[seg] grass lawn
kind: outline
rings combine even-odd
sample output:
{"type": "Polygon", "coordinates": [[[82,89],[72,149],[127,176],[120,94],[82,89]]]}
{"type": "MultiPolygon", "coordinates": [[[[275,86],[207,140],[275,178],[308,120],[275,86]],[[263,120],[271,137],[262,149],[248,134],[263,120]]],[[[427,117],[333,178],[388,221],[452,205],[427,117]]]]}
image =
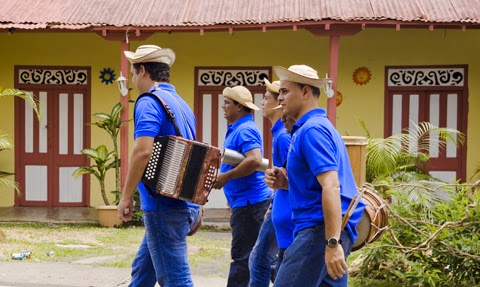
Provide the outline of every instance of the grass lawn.
{"type": "MultiPolygon", "coordinates": [[[[97,266],[122,267],[129,268],[144,234],[144,227],[112,228],[102,228],[95,225],[68,225],[64,224],[58,225],[41,223],[25,224],[0,224],[0,261],[11,261],[11,254],[27,250],[31,251],[31,257],[25,260],[40,262],[54,261],[67,262],[75,264],[87,264],[97,266]],[[50,257],[46,254],[53,250],[56,256],[50,257]]],[[[230,251],[231,237],[229,232],[218,232],[201,230],[193,236],[188,238],[189,258],[193,274],[224,277],[228,275],[230,260],[230,251]]],[[[354,287],[366,286],[379,287],[398,287],[381,281],[363,281],[358,278],[350,278],[349,286],[354,287]]],[[[349,264],[360,255],[361,251],[353,252],[349,259],[349,264]]]]}

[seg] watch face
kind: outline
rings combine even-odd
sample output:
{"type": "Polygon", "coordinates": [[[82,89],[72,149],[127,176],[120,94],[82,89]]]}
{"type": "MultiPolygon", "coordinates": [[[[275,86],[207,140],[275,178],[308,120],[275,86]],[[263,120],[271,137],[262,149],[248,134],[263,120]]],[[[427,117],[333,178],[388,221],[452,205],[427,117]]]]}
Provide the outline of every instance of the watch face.
{"type": "Polygon", "coordinates": [[[333,247],[337,246],[337,245],[342,243],[342,240],[340,239],[336,240],[338,239],[331,237],[333,238],[328,239],[327,241],[327,245],[331,247],[333,247]]]}
{"type": "Polygon", "coordinates": [[[333,238],[330,238],[328,241],[328,245],[331,246],[336,246],[338,243],[337,239],[333,238]]]}

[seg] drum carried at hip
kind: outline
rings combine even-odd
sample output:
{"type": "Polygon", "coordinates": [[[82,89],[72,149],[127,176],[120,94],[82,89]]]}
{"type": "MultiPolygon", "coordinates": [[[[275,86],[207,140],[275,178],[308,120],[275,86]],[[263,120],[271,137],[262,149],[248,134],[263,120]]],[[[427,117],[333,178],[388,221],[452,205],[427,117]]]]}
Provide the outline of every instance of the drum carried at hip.
{"type": "Polygon", "coordinates": [[[388,224],[388,217],[387,204],[384,199],[379,196],[373,188],[363,188],[360,193],[362,194],[361,199],[365,204],[366,206],[360,221],[357,225],[358,236],[356,241],[352,247],[352,251],[355,251],[372,242],[378,240],[385,230],[388,224]]]}

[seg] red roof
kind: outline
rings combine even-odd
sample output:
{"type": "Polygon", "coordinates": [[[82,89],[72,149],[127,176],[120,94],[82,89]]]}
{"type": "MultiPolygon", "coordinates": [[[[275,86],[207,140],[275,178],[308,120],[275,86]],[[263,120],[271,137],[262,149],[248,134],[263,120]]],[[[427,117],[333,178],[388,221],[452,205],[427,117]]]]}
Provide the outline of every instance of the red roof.
{"type": "Polygon", "coordinates": [[[23,29],[53,28],[74,29],[83,29],[91,27],[108,26],[124,27],[128,26],[139,27],[191,27],[219,25],[261,25],[277,23],[300,23],[304,21],[333,21],[337,22],[370,21],[377,23],[388,21],[412,22],[437,24],[442,23],[480,24],[480,0],[272,0],[268,1],[256,0],[2,0],[0,6],[0,29],[13,27],[23,29]]]}

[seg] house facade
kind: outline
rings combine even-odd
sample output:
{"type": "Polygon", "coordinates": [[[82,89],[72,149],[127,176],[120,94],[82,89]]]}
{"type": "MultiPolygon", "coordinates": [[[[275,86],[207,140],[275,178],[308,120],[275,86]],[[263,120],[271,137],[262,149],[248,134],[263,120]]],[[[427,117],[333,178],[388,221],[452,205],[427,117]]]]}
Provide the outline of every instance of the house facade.
{"type": "MultiPolygon", "coordinates": [[[[342,135],[366,135],[358,120],[364,121],[372,137],[386,137],[422,121],[428,121],[438,126],[454,128],[466,134],[466,142],[460,149],[449,143],[445,150],[432,146],[430,153],[432,159],[431,174],[447,181],[457,180],[469,181],[480,161],[480,134],[478,126],[480,119],[480,17],[466,22],[459,19],[448,19],[441,21],[356,20],[351,23],[344,20],[311,19],[307,22],[282,20],[277,23],[231,23],[142,27],[125,22],[123,26],[113,22],[96,26],[79,22],[80,28],[71,23],[60,29],[40,25],[48,21],[25,24],[18,20],[8,19],[0,12],[0,87],[12,87],[33,92],[41,104],[45,114],[39,123],[33,111],[20,100],[11,98],[0,98],[0,128],[15,139],[15,150],[0,152],[0,170],[15,171],[15,180],[20,183],[22,193],[17,196],[13,190],[1,190],[0,206],[94,206],[102,204],[98,183],[94,177],[73,178],[71,174],[77,167],[89,164],[88,159],[80,153],[81,149],[105,144],[111,150],[110,138],[103,130],[87,124],[97,120],[92,113],[108,112],[119,101],[126,105],[124,118],[132,118],[133,102],[138,95],[134,86],[126,98],[121,96],[115,81],[122,74],[127,78],[129,67],[122,54],[123,50],[135,50],[139,45],[152,44],[173,49],[177,58],[171,70],[171,82],[195,112],[197,119],[197,135],[200,140],[222,147],[226,126],[221,109],[224,86],[245,85],[251,90],[258,106],[264,93],[263,78],[276,79],[271,67],[305,64],[315,68],[321,76],[328,74],[335,82],[336,98],[328,103],[323,93],[318,104],[329,109],[329,116],[342,135]]],[[[133,143],[133,122],[122,131],[122,163],[126,163],[133,143]]],[[[261,112],[256,112],[255,119],[264,136],[266,156],[271,152],[270,124],[262,119],[261,112]]],[[[222,191],[213,190],[206,208],[227,208],[226,201],[222,191]]],[[[107,190],[115,189],[113,169],[107,178],[107,190]]]]}

